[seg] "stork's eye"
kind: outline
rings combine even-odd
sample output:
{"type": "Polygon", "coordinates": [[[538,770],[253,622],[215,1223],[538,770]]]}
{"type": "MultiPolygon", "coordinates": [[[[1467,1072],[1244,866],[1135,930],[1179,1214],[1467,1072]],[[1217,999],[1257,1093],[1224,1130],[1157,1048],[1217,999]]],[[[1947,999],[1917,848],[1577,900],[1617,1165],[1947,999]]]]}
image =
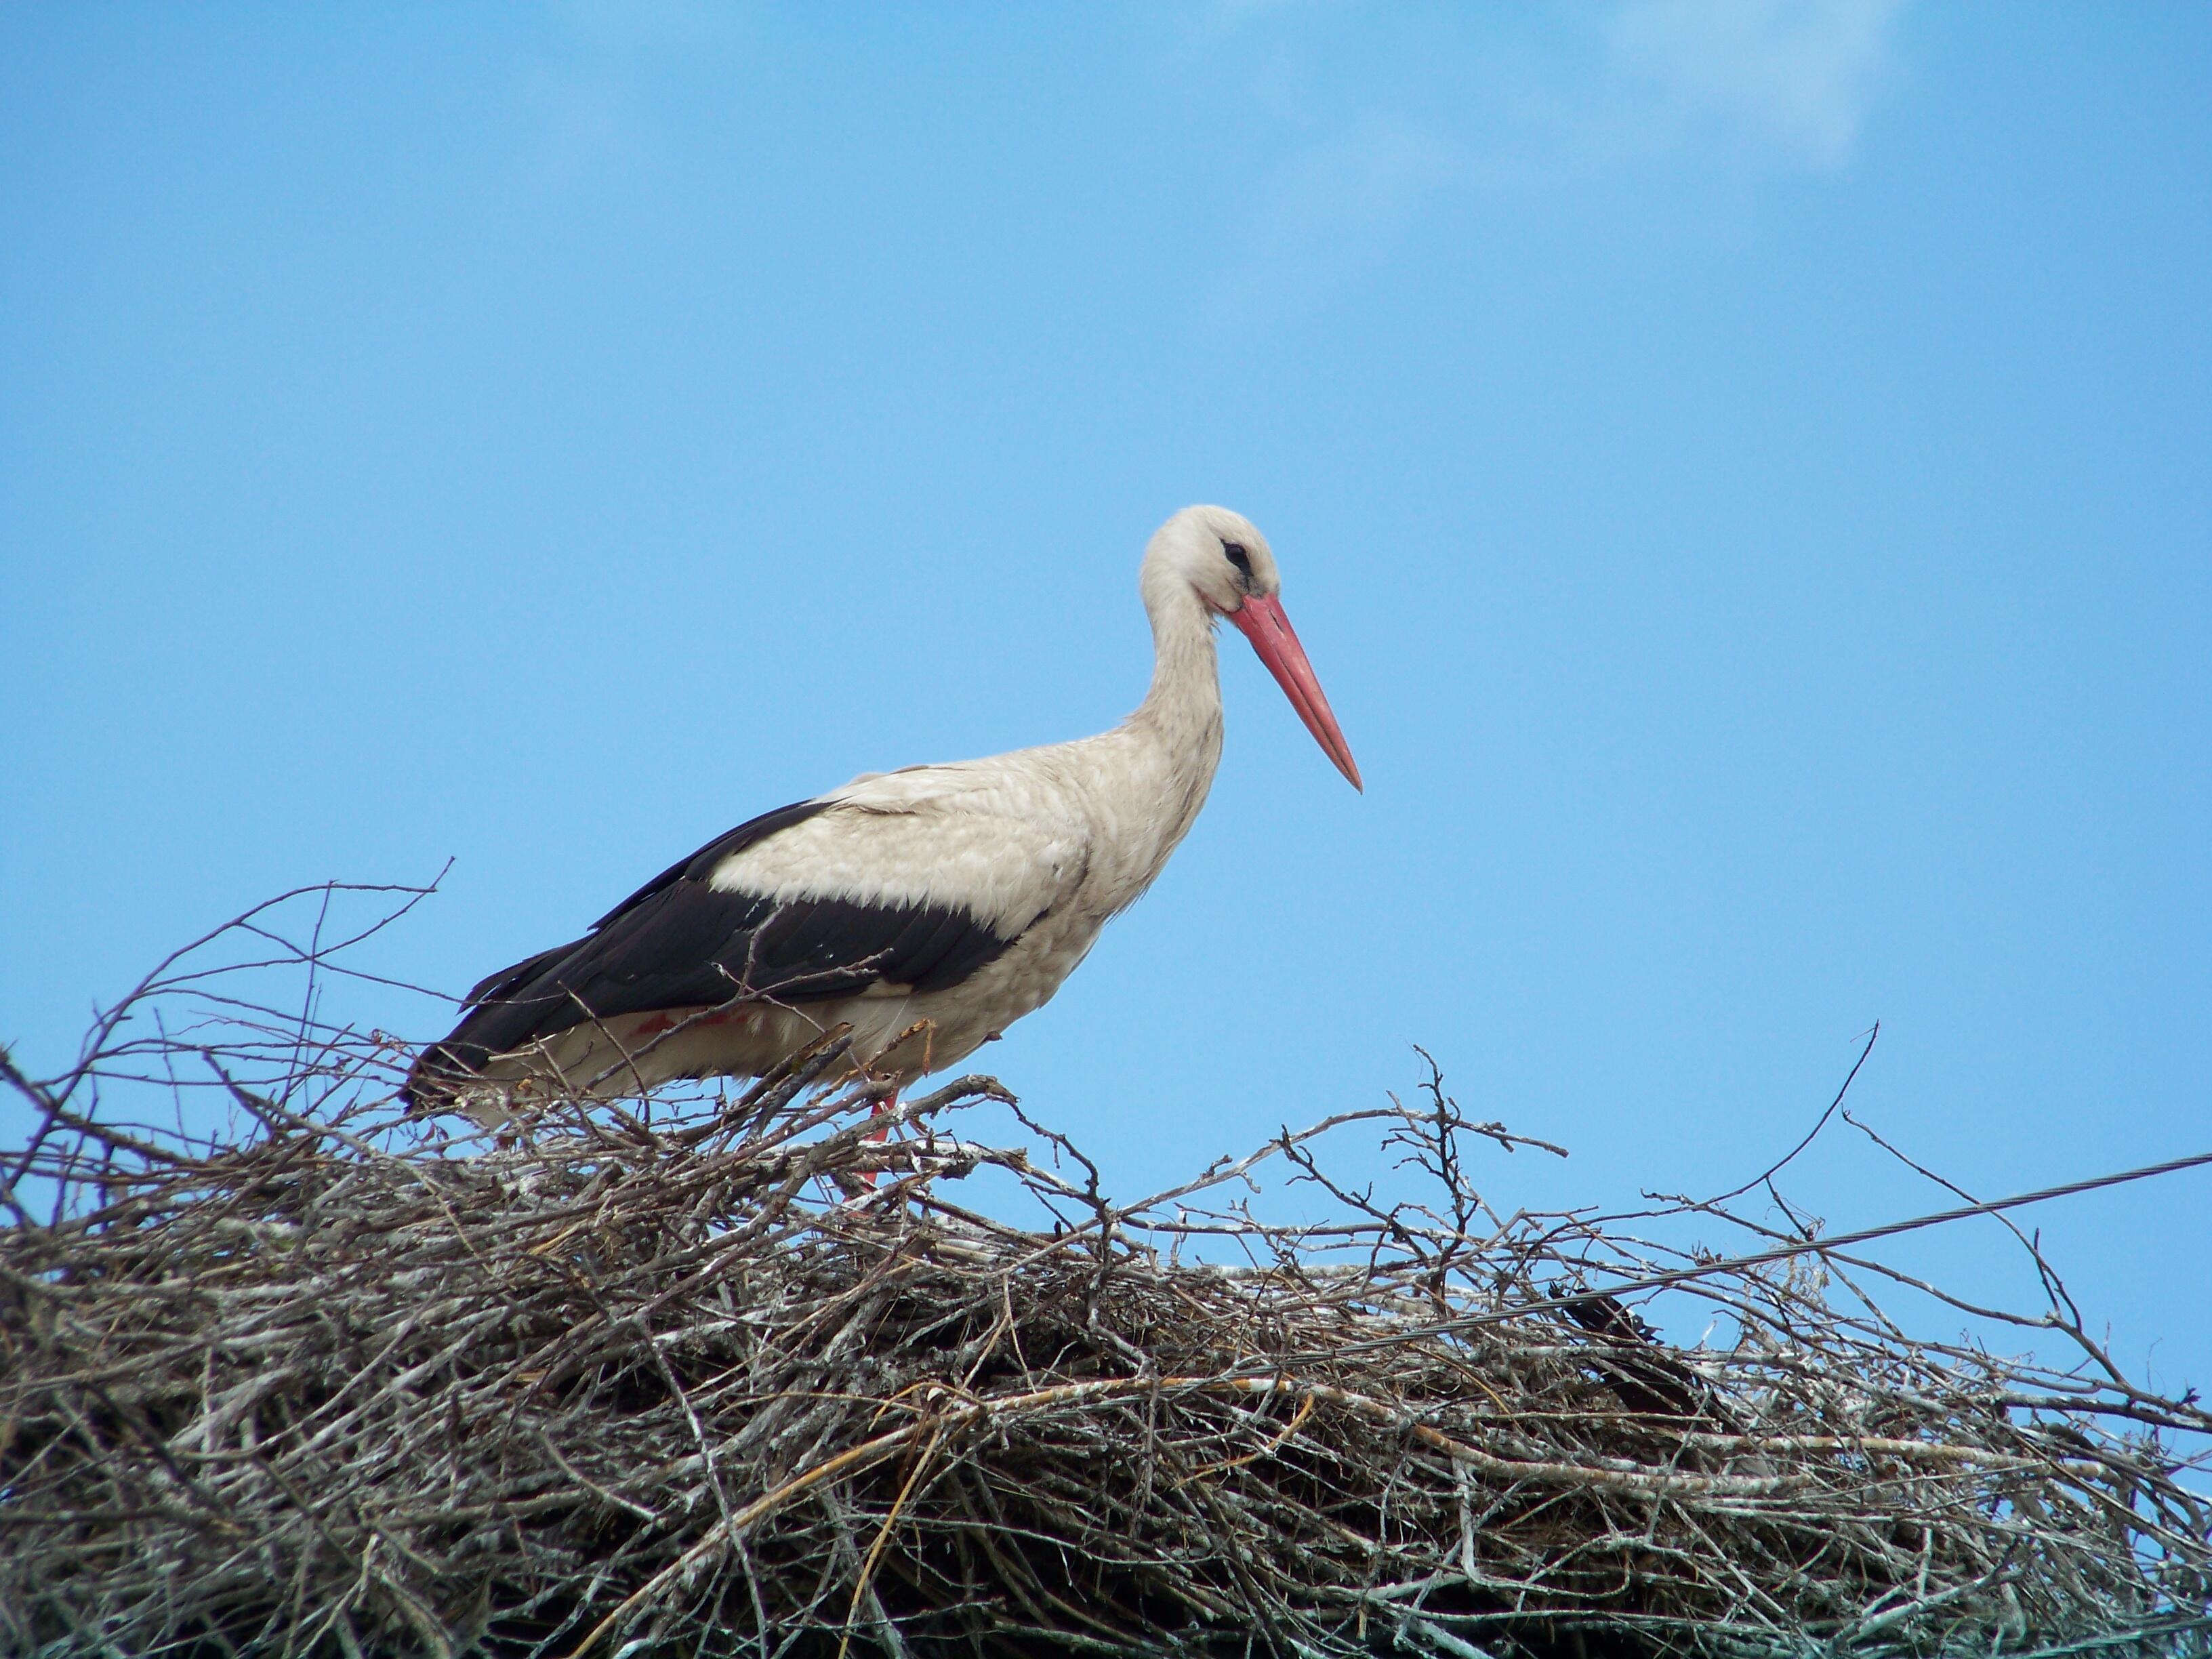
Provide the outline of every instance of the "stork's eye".
{"type": "Polygon", "coordinates": [[[1223,544],[1225,556],[1244,578],[1249,579],[1252,574],[1250,557],[1248,550],[1242,543],[1224,541],[1223,544]]]}

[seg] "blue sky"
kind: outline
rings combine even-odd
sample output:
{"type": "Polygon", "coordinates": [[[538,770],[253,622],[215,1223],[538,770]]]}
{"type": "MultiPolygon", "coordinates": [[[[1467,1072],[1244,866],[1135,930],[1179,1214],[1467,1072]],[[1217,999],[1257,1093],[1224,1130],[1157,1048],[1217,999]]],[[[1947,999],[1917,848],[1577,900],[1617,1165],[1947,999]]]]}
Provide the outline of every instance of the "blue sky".
{"type": "MultiPolygon", "coordinates": [[[[975,8],[0,8],[0,1030],[34,1071],[59,1066],[90,1008],[207,925],[301,881],[447,879],[374,965],[447,988],[575,931],[643,878],[740,818],[874,769],[1080,735],[1125,713],[1149,671],[1134,562],[1152,526],[1194,499],[1237,506],[1272,534],[1296,617],[1369,780],[1347,790],[1233,637],[1227,763],[1192,841],[1063,992],[987,1057],[1035,1109],[1091,1146],[1125,1194],[1417,1078],[1425,1043],[1470,1109],[1575,1149],[1567,1164],[1499,1157],[1485,1181],[1504,1209],[1731,1187],[1796,1140],[1881,1021],[1856,1106],[1910,1153],[1984,1196],[2212,1147],[2212,12],[2198,6],[1943,8],[1896,0],[1613,0],[1562,9],[1305,3],[975,8]]],[[[2035,1211],[2048,1249],[2126,1362],[2168,1386],[2212,1382],[2212,1176],[2201,1173],[2035,1211]]],[[[1790,1192],[1840,1230],[1949,1202],[1844,1130],[1800,1160],[1790,1192]]],[[[2036,1304],[2021,1253],[1990,1222],[1898,1243],[1885,1258],[1985,1299],[2036,1304]]],[[[356,1018],[433,1036],[438,1012],[362,988],[356,1018]]]]}

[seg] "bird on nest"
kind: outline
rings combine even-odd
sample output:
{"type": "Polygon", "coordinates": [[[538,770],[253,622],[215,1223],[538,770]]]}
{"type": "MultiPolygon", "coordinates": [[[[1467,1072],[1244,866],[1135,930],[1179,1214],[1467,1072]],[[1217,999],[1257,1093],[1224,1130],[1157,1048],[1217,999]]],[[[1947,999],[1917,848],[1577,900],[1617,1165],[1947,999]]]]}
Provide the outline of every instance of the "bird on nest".
{"type": "Polygon", "coordinates": [[[1356,789],[1363,786],[1352,753],[1281,603],[1278,567],[1265,537],[1243,516],[1214,505],[1177,512],[1149,540],[1138,584],[1154,635],[1157,661],[1148,694],[1125,721],[1100,735],[975,760],[878,773],[746,821],[654,877],[576,939],[494,973],[470,992],[456,1029],[421,1053],[401,1095],[418,1112],[457,1108],[495,1124],[549,1095],[596,1098],[630,1095],[678,1079],[760,1075],[838,1027],[852,1035],[845,1066],[890,1096],[918,1077],[955,1064],[1049,1000],[1115,915],[1144,894],[1191,827],[1216,775],[1224,728],[1213,633],[1224,617],[1246,636],[1328,757],[1356,789]]]}

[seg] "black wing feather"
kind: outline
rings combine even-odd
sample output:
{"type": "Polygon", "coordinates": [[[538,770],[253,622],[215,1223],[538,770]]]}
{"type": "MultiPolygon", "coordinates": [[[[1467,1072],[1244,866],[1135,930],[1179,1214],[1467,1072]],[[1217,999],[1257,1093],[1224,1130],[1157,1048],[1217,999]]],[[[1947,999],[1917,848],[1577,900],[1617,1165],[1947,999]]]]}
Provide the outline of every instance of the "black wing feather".
{"type": "Polygon", "coordinates": [[[579,939],[540,953],[492,974],[472,988],[464,999],[464,1007],[506,1000],[538,973],[579,949],[587,940],[579,939]]]}
{"type": "Polygon", "coordinates": [[[722,860],[828,809],[832,803],[816,799],[796,803],[767,812],[737,826],[659,874],[594,923],[592,930],[596,933],[623,914],[680,880],[705,881],[722,860]]]}
{"type": "Polygon", "coordinates": [[[584,1024],[634,1014],[692,1009],[753,999],[798,1003],[852,994],[881,981],[931,992],[959,984],[1014,943],[961,910],[943,905],[873,903],[840,899],[786,899],[712,888],[708,881],[722,860],[825,809],[827,803],[809,801],[781,809],[744,823],[663,872],[600,920],[586,938],[532,957],[488,978],[470,994],[471,1011],[448,1038],[423,1052],[402,1093],[410,1103],[479,1070],[490,1058],[584,1024]]]}

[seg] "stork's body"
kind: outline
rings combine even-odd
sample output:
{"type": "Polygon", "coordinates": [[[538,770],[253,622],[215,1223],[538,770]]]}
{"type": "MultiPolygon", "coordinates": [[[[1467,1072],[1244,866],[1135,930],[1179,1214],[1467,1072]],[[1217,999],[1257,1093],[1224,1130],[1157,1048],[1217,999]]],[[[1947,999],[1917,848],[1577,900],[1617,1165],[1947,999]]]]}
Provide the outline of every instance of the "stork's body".
{"type": "Polygon", "coordinates": [[[827,1030],[848,1024],[854,1064],[890,1086],[955,1063],[1052,997],[1111,917],[1142,896],[1193,824],[1219,763],[1223,724],[1212,627],[1226,615],[1247,634],[1340,770],[1358,784],[1347,747],[1280,609],[1273,558],[1256,529],[1224,508],[1194,507],[1171,519],[1148,546],[1139,586],[1155,633],[1156,666],[1148,696],[1127,721],[1096,737],[977,760],[874,775],[741,825],[644,887],[578,940],[507,969],[477,988],[462,1024],[419,1060],[407,1088],[416,1103],[454,1100],[488,1117],[504,1114],[520,1084],[599,1094],[631,1093],[678,1077],[759,1074],[827,1030]]]}

